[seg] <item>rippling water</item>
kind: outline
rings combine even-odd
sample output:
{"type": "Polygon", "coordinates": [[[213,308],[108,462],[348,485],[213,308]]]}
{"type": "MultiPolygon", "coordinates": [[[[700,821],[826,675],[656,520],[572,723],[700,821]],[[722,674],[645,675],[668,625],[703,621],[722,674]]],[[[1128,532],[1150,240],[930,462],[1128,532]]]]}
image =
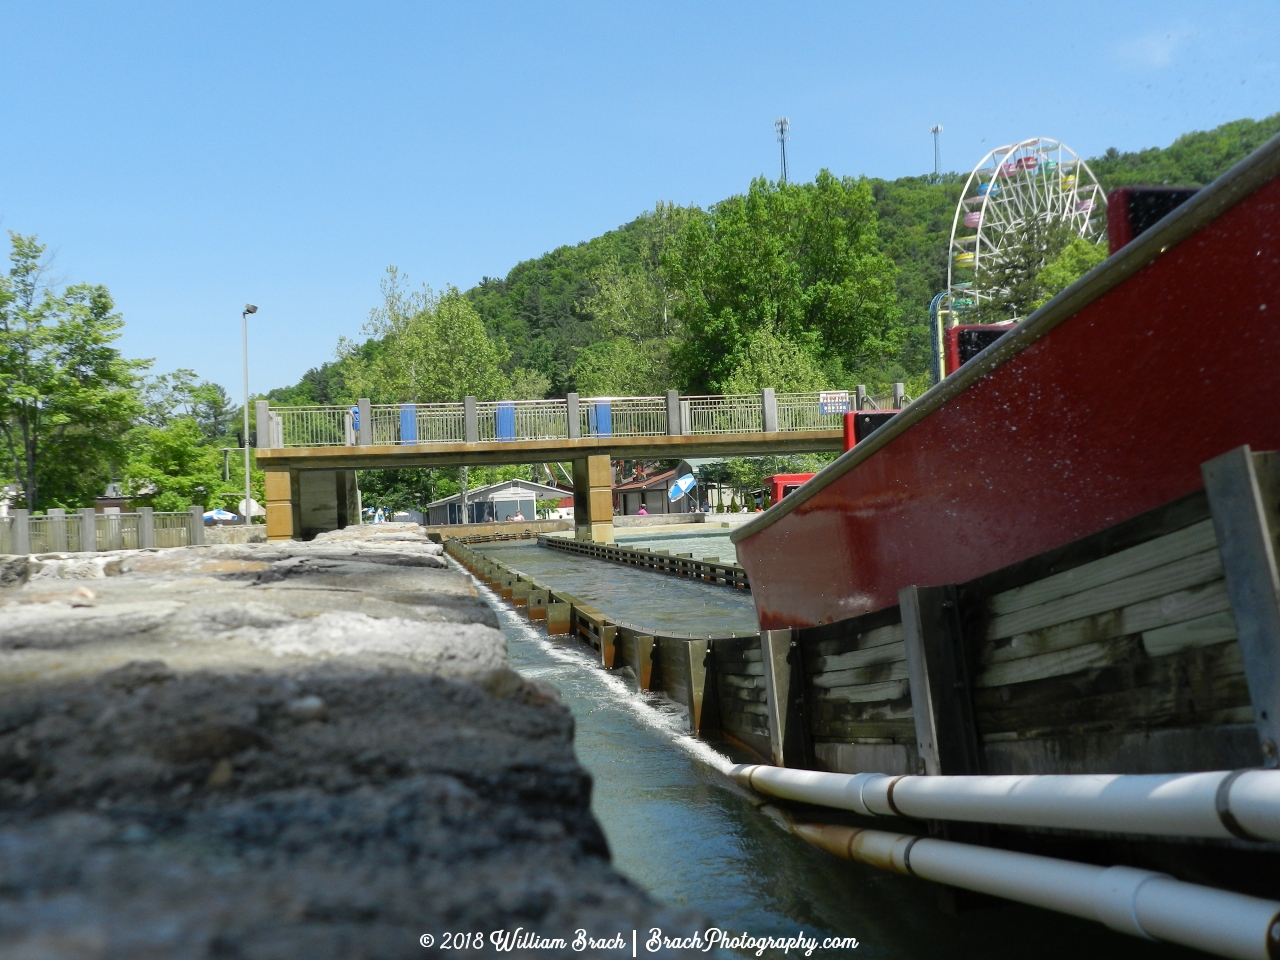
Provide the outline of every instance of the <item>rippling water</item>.
{"type": "MultiPolygon", "coordinates": [[[[834,858],[783,832],[725,775],[734,760],[711,745],[688,736],[683,709],[656,696],[637,692],[624,674],[608,674],[599,668],[593,651],[568,638],[549,638],[479,586],[499,614],[513,669],[553,684],[575,716],[577,758],[594,775],[593,810],[609,841],[616,867],[660,901],[700,911],[720,928],[757,935],[855,936],[861,943],[856,951],[812,955],[887,958],[1098,958],[1197,957],[1202,955],[1155,945],[1109,932],[1099,925],[1025,907],[978,910],[952,918],[939,911],[934,886],[834,858]]],[[[666,615],[685,622],[708,623],[708,598],[684,593],[686,586],[719,592],[726,607],[741,616],[750,598],[732,591],[537,548],[485,547],[485,551],[515,566],[538,563],[540,554],[552,555],[538,576],[584,598],[592,585],[602,610],[625,619],[608,601],[638,590],[649,604],[665,597],[666,615]],[[576,562],[564,565],[566,582],[554,571],[562,559],[576,562]]]]}

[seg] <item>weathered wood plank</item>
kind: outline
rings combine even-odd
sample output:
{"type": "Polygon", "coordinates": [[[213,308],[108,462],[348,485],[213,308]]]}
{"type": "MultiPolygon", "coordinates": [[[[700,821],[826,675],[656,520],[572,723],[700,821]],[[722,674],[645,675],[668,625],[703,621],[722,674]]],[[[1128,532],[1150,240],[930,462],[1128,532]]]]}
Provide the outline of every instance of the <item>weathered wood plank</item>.
{"type": "Polygon", "coordinates": [[[974,690],[974,701],[980,733],[984,736],[1010,730],[1029,736],[1033,731],[1060,730],[1080,725],[1108,724],[1114,729],[1136,729],[1174,725],[1192,726],[1212,722],[1215,715],[1250,703],[1237,642],[1230,642],[1211,647],[1192,648],[1166,657],[1134,661],[1081,671],[1077,674],[974,690]]]}
{"type": "Polygon", "coordinates": [[[883,720],[862,722],[846,721],[832,721],[826,724],[820,733],[815,729],[815,739],[824,742],[850,742],[856,738],[890,739],[899,742],[915,744],[915,729],[913,720],[883,720]]]}
{"type": "Polygon", "coordinates": [[[806,669],[822,669],[821,662],[833,657],[846,656],[851,653],[904,642],[902,624],[899,622],[861,632],[854,632],[840,639],[829,640],[803,647],[806,669]]]}
{"type": "Polygon", "coordinates": [[[1050,652],[1121,636],[1136,634],[1230,610],[1230,603],[1224,581],[1220,579],[1117,609],[1029,632],[982,643],[977,657],[982,664],[991,664],[1050,652]]]}
{"type": "Polygon", "coordinates": [[[905,660],[905,644],[900,638],[898,641],[850,651],[846,653],[815,657],[805,663],[807,675],[818,675],[898,660],[905,660]]]}
{"type": "Polygon", "coordinates": [[[1211,520],[1205,520],[1184,529],[1024,586],[1000,593],[990,598],[989,609],[995,615],[1007,614],[1096,588],[1216,548],[1216,541],[1211,520]]]}
{"type": "Polygon", "coordinates": [[[989,687],[1011,684],[1076,673],[1082,670],[1130,661],[1146,656],[1140,636],[1125,636],[1077,646],[1065,649],[992,664],[979,672],[974,682],[975,687],[989,687]]]}
{"type": "Polygon", "coordinates": [[[1237,639],[1236,630],[1233,614],[1229,610],[1147,631],[1142,634],[1143,647],[1149,656],[1156,657],[1172,654],[1188,648],[1213,645],[1237,639]]]}
{"type": "Polygon", "coordinates": [[[862,702],[892,700],[906,696],[910,693],[907,679],[877,683],[871,683],[859,686],[846,686],[833,689],[817,691],[816,696],[824,700],[840,700],[848,702],[862,702]]]}
{"type": "Polygon", "coordinates": [[[726,688],[757,689],[764,689],[764,684],[762,678],[732,674],[723,674],[718,677],[720,683],[726,688]]]}
{"type": "Polygon", "coordinates": [[[1221,564],[1217,549],[1213,549],[1079,593],[1011,613],[992,617],[987,626],[986,636],[989,640],[1023,633],[1090,616],[1222,578],[1221,564]]]}
{"type": "Polygon", "coordinates": [[[861,721],[891,719],[911,719],[913,715],[912,705],[908,697],[899,699],[874,702],[855,702],[825,699],[815,699],[812,705],[812,716],[816,719],[861,721]]]}
{"type": "Polygon", "coordinates": [[[876,684],[894,680],[902,680],[908,677],[906,660],[893,661],[876,663],[854,669],[840,670],[812,676],[808,678],[813,687],[821,689],[841,689],[847,687],[854,688],[869,684],[876,684]]]}

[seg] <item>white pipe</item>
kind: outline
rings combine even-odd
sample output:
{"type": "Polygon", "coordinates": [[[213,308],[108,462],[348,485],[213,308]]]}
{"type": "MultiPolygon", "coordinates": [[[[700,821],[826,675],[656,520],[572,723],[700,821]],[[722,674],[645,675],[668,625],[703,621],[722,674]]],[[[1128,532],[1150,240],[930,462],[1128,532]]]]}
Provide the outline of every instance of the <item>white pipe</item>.
{"type": "Polygon", "coordinates": [[[1102,922],[1117,931],[1149,939],[1175,943],[1242,960],[1273,960],[1280,955],[1280,903],[1178,881],[1165,875],[1129,867],[1098,867],[1027,854],[885,832],[840,826],[799,824],[792,828],[797,835],[838,856],[925,879],[1102,922]]]}
{"type": "Polygon", "coordinates": [[[787,799],[853,811],[864,815],[964,821],[1135,834],[1230,839],[1280,840],[1280,770],[1256,770],[1160,775],[890,776],[882,774],[845,774],[790,769],[761,765],[740,765],[731,772],[737,781],[760,792],[787,799]]]}

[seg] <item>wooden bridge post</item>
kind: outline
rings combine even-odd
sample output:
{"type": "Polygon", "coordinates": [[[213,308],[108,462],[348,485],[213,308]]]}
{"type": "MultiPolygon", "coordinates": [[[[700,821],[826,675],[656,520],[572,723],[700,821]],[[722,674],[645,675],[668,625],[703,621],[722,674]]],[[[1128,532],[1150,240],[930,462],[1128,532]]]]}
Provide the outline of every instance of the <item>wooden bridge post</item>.
{"type": "Polygon", "coordinates": [[[1208,499],[1265,766],[1277,767],[1280,741],[1280,576],[1275,545],[1280,531],[1280,452],[1253,453],[1246,444],[1201,465],[1208,499]]]}
{"type": "Polygon", "coordinates": [[[575,532],[576,540],[609,543],[614,542],[612,480],[611,463],[608,455],[595,455],[573,461],[575,532]]]}
{"type": "Polygon", "coordinates": [[[954,585],[938,587],[905,587],[899,593],[909,684],[920,760],[927,775],[968,775],[982,773],[982,758],[973,710],[954,585]]]}

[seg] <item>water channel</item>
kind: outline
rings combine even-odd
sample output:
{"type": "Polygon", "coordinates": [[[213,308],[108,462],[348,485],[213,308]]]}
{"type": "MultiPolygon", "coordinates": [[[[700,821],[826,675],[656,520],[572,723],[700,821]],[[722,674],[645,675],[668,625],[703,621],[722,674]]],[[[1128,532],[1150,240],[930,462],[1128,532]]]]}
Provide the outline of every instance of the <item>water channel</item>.
{"type": "MultiPolygon", "coordinates": [[[[725,773],[737,759],[725,748],[689,737],[682,707],[638,690],[625,673],[605,673],[591,649],[566,637],[549,638],[478,584],[497,612],[508,641],[511,666],[523,675],[553,683],[576,719],[576,755],[594,777],[593,811],[608,838],[616,867],[659,901],[701,912],[716,926],[734,932],[778,936],[857,937],[860,947],[841,955],[892,958],[1101,958],[1196,957],[1200,954],[1112,933],[1101,925],[1015,904],[950,916],[939,910],[935,886],[839,860],[782,831],[725,773]]],[[[534,546],[494,544],[478,547],[487,555],[584,599],[622,621],[695,633],[755,632],[755,622],[749,594],[534,546]]]]}

